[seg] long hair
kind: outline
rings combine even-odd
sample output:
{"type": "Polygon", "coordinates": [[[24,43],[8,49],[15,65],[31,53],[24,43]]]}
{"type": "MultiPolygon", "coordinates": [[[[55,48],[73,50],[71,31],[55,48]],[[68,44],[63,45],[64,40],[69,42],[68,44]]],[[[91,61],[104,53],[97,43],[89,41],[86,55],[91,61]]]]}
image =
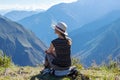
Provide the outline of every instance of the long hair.
{"type": "Polygon", "coordinates": [[[66,41],[67,39],[67,42],[70,46],[71,44],[71,40],[69,39],[68,38],[65,34],[61,33],[61,35],[66,41]]]}

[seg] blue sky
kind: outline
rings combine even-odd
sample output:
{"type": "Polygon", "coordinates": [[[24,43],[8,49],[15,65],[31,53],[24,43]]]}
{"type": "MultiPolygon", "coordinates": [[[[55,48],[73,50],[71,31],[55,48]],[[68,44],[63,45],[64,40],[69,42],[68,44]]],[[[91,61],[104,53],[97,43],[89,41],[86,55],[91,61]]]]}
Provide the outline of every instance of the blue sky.
{"type": "Polygon", "coordinates": [[[52,6],[59,3],[63,2],[68,3],[73,2],[78,0],[0,0],[0,9],[33,9],[31,10],[40,9],[47,9],[52,6]]]}

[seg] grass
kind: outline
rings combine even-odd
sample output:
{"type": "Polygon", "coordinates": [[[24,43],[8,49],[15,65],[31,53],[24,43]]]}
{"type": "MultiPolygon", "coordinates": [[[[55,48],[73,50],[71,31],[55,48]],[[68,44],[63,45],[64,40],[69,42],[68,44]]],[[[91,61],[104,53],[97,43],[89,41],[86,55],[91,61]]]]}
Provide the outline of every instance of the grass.
{"type": "MultiPolygon", "coordinates": [[[[43,66],[34,67],[26,66],[25,67],[17,66],[13,64],[11,63],[13,62],[10,62],[11,59],[5,55],[2,57],[1,58],[0,73],[0,80],[30,80],[31,78],[36,76],[40,78],[44,78],[42,80],[73,80],[69,77],[56,77],[52,75],[46,74],[48,75],[44,75],[44,76],[40,74],[41,69],[42,71],[43,66]],[[4,61],[6,62],[3,62],[4,61]]],[[[120,80],[120,69],[115,62],[111,61],[109,65],[105,65],[99,66],[96,65],[91,67],[87,69],[83,69],[85,68],[80,64],[79,63],[77,59],[73,59],[72,65],[75,65],[79,71],[79,75],[77,76],[76,80],[120,80]]],[[[40,80],[41,79],[34,79],[36,80],[40,80]]]]}
{"type": "MultiPolygon", "coordinates": [[[[87,76],[92,80],[115,80],[115,77],[119,77],[120,79],[120,74],[116,74],[116,73],[110,71],[100,70],[93,70],[90,69],[86,70],[81,70],[81,73],[86,75],[87,76]]],[[[119,72],[118,71],[118,73],[119,73],[119,72]]]]}
{"type": "Polygon", "coordinates": [[[23,67],[13,66],[9,68],[7,68],[3,69],[5,68],[0,68],[1,69],[0,74],[0,80],[30,80],[31,77],[37,74],[39,74],[39,73],[42,68],[40,67],[28,67],[30,66],[23,67]]]}
{"type": "MultiPolygon", "coordinates": [[[[41,72],[39,71],[43,69],[42,68],[41,66],[37,67],[32,67],[28,66],[24,67],[14,66],[12,66],[8,68],[4,68],[0,67],[0,80],[30,80],[31,77],[39,74],[41,72]]],[[[91,80],[115,80],[115,78],[119,78],[118,80],[120,79],[120,73],[119,69],[114,69],[116,70],[112,69],[107,70],[105,67],[101,67],[98,69],[91,69],[93,68],[85,69],[79,69],[80,73],[84,75],[85,76],[89,77],[90,79],[91,80]]],[[[44,79],[45,80],[70,80],[70,78],[66,77],[60,78],[49,75],[47,75],[43,77],[44,79]]],[[[76,80],[81,80],[81,76],[78,76],[76,80]]]]}

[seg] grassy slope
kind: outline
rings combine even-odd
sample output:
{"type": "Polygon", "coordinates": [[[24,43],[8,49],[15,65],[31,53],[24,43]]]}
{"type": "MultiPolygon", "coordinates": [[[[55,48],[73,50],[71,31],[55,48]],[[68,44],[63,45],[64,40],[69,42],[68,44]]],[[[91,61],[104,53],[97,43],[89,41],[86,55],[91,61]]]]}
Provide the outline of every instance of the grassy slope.
{"type": "MultiPolygon", "coordinates": [[[[40,72],[41,69],[42,71],[42,67],[28,67],[30,66],[23,67],[13,66],[11,67],[6,69],[4,68],[0,68],[0,80],[30,80],[31,77],[39,74],[40,72]]],[[[99,68],[101,69],[90,69],[92,68],[88,69],[84,69],[80,70],[80,73],[84,74],[83,75],[88,77],[92,80],[115,80],[115,78],[119,78],[118,80],[120,79],[120,71],[117,69],[112,69],[108,70],[104,68],[106,67],[101,68],[103,67],[99,68]]],[[[45,80],[70,80],[69,78],[65,77],[61,78],[57,78],[53,76],[47,75],[46,74],[45,80]]],[[[81,76],[79,76],[78,75],[77,80],[81,80],[81,76]]]]}

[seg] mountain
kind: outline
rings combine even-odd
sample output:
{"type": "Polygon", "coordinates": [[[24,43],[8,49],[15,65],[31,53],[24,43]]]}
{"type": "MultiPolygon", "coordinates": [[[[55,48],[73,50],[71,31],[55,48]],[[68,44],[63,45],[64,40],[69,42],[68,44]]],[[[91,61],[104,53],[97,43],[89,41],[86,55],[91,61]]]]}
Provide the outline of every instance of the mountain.
{"type": "Polygon", "coordinates": [[[1,8],[0,13],[2,15],[3,15],[9,12],[10,10],[9,9],[3,10],[1,8]]]}
{"type": "MultiPolygon", "coordinates": [[[[120,36],[119,38],[120,34],[120,26],[119,28],[120,24],[120,17],[119,19],[115,21],[108,25],[101,28],[100,28],[96,31],[89,32],[89,34],[87,33],[88,35],[86,36],[91,37],[91,35],[96,34],[98,34],[90,40],[88,42],[84,43],[84,48],[81,49],[76,55],[76,57],[80,58],[81,62],[86,65],[88,66],[92,65],[90,64],[93,63],[94,60],[97,64],[101,64],[103,62],[108,62],[110,56],[112,56],[112,57],[114,60],[118,58],[120,58],[120,36]]],[[[81,41],[80,39],[79,41],[81,41]]]]}
{"type": "Polygon", "coordinates": [[[114,11],[113,11],[103,16],[97,20],[87,24],[75,30],[74,30],[70,33],[70,37],[73,39],[73,43],[72,52],[74,54],[78,52],[83,49],[87,42],[94,38],[100,34],[101,34],[101,32],[105,30],[106,27],[104,27],[110,24],[114,21],[120,18],[120,10],[116,10],[114,11]]]}
{"type": "Polygon", "coordinates": [[[43,10],[34,11],[30,11],[18,10],[14,10],[9,12],[5,14],[4,15],[4,16],[14,21],[17,21],[29,16],[34,15],[32,14],[36,14],[42,11],[43,10]]]}
{"type": "Polygon", "coordinates": [[[11,57],[13,62],[18,65],[23,66],[29,65],[30,66],[36,66],[34,65],[42,63],[43,57],[44,49],[46,49],[46,47],[41,40],[38,39],[32,32],[27,30],[21,25],[6,18],[2,16],[0,16],[0,50],[1,50],[7,55],[11,57]]]}
{"type": "Polygon", "coordinates": [[[75,22],[74,20],[65,13],[63,13],[65,12],[61,10],[57,8],[58,9],[54,8],[53,8],[48,11],[44,12],[31,16],[19,21],[19,23],[23,25],[27,28],[31,30],[43,41],[48,45],[53,38],[55,38],[55,36],[54,32],[51,27],[51,23],[58,21],[63,21],[67,23],[72,23],[67,25],[70,26],[72,27],[70,28],[69,29],[71,32],[72,28],[73,25],[79,26],[76,24],[71,22],[75,22]],[[58,11],[60,12],[56,14],[55,12],[52,12],[54,11],[58,12],[58,11]],[[61,17],[65,16],[64,17],[64,18],[61,17]]]}
{"type": "Polygon", "coordinates": [[[68,26],[68,31],[69,33],[73,30],[77,29],[82,26],[86,24],[90,23],[94,21],[111,12],[115,10],[120,10],[120,3],[116,0],[89,0],[91,1],[85,0],[78,0],[78,1],[71,3],[63,3],[53,6],[46,11],[45,12],[36,14],[25,18],[19,21],[19,23],[23,25],[34,32],[38,37],[48,45],[51,42],[49,41],[55,37],[56,36],[52,36],[54,35],[50,27],[52,23],[60,21],[64,21],[68,26]]]}

